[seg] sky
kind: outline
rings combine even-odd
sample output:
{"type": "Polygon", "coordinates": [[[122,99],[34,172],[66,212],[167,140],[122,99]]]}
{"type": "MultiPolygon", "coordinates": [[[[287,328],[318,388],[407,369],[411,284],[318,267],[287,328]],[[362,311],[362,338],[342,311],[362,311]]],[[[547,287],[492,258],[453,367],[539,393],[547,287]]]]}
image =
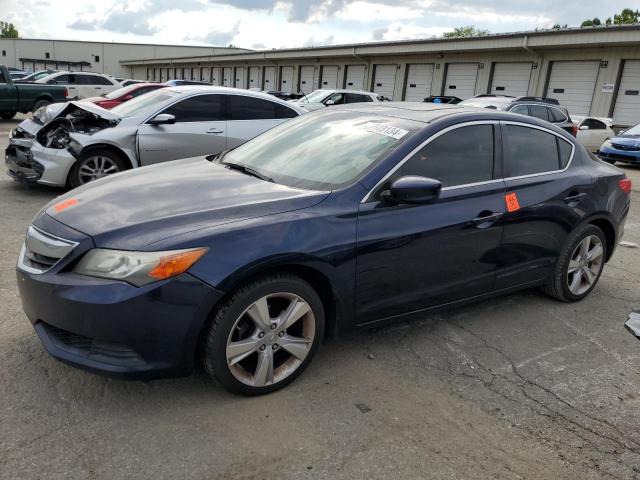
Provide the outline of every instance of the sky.
{"type": "Polygon", "coordinates": [[[22,37],[165,44],[234,46],[253,49],[263,49],[328,45],[364,42],[438,37],[455,27],[470,25],[495,33],[511,32],[551,27],[555,23],[577,27],[585,18],[606,18],[628,6],[632,6],[638,0],[562,0],[458,0],[454,2],[439,0],[122,0],[0,0],[0,20],[13,22],[22,37]]]}

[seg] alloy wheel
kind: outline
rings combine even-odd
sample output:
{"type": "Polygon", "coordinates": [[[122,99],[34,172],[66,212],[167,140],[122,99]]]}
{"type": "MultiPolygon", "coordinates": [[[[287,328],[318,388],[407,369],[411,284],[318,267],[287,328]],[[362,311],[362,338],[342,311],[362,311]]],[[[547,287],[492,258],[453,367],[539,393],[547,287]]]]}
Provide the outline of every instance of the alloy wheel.
{"type": "Polygon", "coordinates": [[[250,305],[237,319],[232,328],[226,344],[226,359],[228,368],[237,380],[249,386],[262,387],[275,384],[285,379],[298,369],[309,353],[313,345],[316,327],[314,314],[309,304],[299,296],[291,293],[276,293],[262,297],[250,305]]]}
{"type": "Polygon", "coordinates": [[[568,288],[572,294],[578,296],[583,294],[591,288],[597,280],[603,266],[604,256],[604,249],[601,239],[595,235],[589,235],[582,240],[576,247],[570,259],[567,271],[567,276],[568,288]]]}
{"type": "Polygon", "coordinates": [[[108,175],[117,173],[121,170],[114,160],[106,156],[100,155],[97,155],[86,158],[81,165],[78,171],[78,174],[81,185],[108,175]]]}

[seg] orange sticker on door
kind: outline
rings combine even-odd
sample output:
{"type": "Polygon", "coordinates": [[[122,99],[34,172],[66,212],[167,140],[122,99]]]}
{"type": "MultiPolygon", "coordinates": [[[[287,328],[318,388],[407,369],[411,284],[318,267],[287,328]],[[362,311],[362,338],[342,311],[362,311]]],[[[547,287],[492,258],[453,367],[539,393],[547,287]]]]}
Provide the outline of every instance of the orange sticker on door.
{"type": "Polygon", "coordinates": [[[515,192],[510,192],[512,193],[507,193],[505,196],[506,207],[508,212],[514,212],[520,209],[520,207],[517,196],[515,192]]]}

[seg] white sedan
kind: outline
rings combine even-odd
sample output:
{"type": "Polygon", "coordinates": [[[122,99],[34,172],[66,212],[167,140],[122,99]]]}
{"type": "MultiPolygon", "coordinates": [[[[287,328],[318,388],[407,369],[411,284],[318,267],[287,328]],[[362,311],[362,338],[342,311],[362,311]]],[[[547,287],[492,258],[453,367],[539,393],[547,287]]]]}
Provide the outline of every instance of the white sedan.
{"type": "Polygon", "coordinates": [[[617,136],[612,128],[612,119],[608,118],[594,117],[582,117],[572,116],[572,119],[578,123],[578,127],[577,140],[588,150],[592,152],[597,152],[605,140],[617,136]]]}
{"type": "Polygon", "coordinates": [[[380,102],[386,100],[385,97],[375,93],[365,91],[351,90],[323,89],[318,89],[299,99],[291,102],[307,110],[316,110],[328,106],[354,103],[369,102],[380,102]]]}

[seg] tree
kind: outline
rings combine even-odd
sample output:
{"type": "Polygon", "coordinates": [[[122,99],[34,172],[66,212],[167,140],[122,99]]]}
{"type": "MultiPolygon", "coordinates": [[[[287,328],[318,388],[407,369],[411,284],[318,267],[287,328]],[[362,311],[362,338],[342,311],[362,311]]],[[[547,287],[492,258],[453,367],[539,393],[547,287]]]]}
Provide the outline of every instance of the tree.
{"type": "Polygon", "coordinates": [[[13,24],[8,22],[2,21],[0,21],[0,37],[7,38],[18,38],[19,35],[18,32],[13,24]]]}
{"type": "Polygon", "coordinates": [[[472,26],[457,27],[452,31],[443,33],[444,38],[452,38],[469,37],[484,36],[490,33],[488,30],[477,29],[475,26],[471,25],[472,26]]]}
{"type": "Polygon", "coordinates": [[[596,17],[597,18],[589,19],[588,19],[582,22],[581,27],[596,26],[601,26],[602,24],[601,20],[600,19],[596,17]]]}
{"type": "Polygon", "coordinates": [[[613,20],[613,24],[619,25],[626,24],[632,24],[640,22],[640,10],[632,10],[628,8],[624,8],[619,14],[615,14],[613,20]]]}

